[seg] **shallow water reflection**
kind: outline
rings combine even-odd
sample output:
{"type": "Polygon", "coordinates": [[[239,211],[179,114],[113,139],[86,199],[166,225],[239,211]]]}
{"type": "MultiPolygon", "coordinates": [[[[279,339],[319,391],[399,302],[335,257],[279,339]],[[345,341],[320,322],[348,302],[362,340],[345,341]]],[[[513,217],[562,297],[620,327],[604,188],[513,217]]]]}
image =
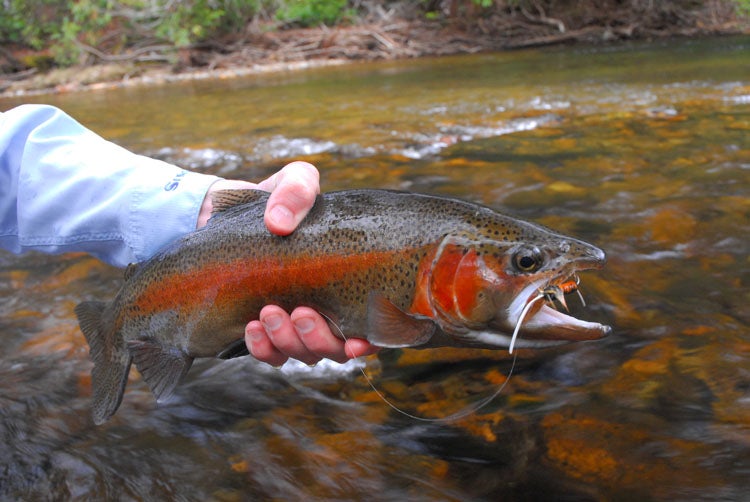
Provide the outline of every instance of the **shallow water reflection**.
{"type": "MultiPolygon", "coordinates": [[[[606,340],[535,354],[523,353],[502,395],[477,413],[450,423],[414,421],[391,410],[370,388],[355,363],[310,368],[289,365],[279,372],[248,359],[195,365],[172,402],[157,406],[135,371],[118,415],[101,428],[90,425],[87,350],[71,310],[80,299],[113,297],[122,273],[85,256],[0,255],[0,326],[4,340],[0,352],[0,498],[261,499],[497,500],[502,499],[621,500],[744,500],[750,477],[750,175],[750,41],[737,39],[596,48],[564,48],[467,57],[372,64],[238,80],[39,98],[62,107],[98,132],[130,148],[198,170],[255,179],[275,170],[290,157],[309,159],[321,168],[325,190],[368,186],[423,191],[474,200],[594,242],[608,251],[609,263],[603,271],[581,275],[587,307],[569,301],[576,314],[614,326],[614,334],[606,340]]],[[[453,413],[494,392],[510,370],[511,358],[501,353],[442,350],[385,352],[367,363],[366,372],[391,400],[410,413],[433,418],[453,413]]]]}

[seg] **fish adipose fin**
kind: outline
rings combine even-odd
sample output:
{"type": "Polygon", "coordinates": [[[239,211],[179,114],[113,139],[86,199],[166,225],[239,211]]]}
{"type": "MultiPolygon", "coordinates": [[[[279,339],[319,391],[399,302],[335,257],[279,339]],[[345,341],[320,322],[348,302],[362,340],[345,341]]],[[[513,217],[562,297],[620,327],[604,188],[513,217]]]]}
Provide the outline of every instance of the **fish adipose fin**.
{"type": "Polygon", "coordinates": [[[93,403],[92,413],[95,424],[100,425],[109,419],[115,412],[121,403],[128,376],[131,360],[130,354],[122,346],[118,346],[114,337],[103,330],[102,321],[102,315],[106,308],[106,303],[91,301],[79,303],[75,309],[79,324],[90,348],[89,355],[94,364],[92,371],[92,381],[93,403]]]}
{"type": "Polygon", "coordinates": [[[132,340],[128,342],[128,347],[138,370],[159,402],[169,398],[176,387],[192,365],[193,358],[177,348],[165,347],[152,340],[145,339],[141,340],[132,340]]]}
{"type": "Polygon", "coordinates": [[[367,335],[367,340],[378,347],[399,348],[417,346],[426,344],[436,332],[435,322],[429,318],[404,312],[381,294],[377,292],[371,292],[368,300],[367,317],[368,330],[367,335]]]}

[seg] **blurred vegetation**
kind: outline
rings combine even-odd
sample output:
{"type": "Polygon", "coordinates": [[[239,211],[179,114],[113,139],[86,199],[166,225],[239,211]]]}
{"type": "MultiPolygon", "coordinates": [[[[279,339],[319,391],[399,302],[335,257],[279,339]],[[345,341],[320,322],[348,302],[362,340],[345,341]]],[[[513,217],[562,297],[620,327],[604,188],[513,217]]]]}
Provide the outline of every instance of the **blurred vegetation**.
{"type": "Polygon", "coordinates": [[[534,23],[546,23],[563,30],[568,25],[560,19],[570,18],[571,13],[578,16],[577,23],[611,23],[624,15],[622,25],[651,16],[663,24],[686,22],[687,13],[710,13],[715,6],[732,9],[737,16],[750,16],[750,0],[668,0],[657,2],[646,0],[619,1],[525,0],[421,0],[414,2],[402,0],[379,1],[375,0],[79,0],[68,2],[53,0],[0,0],[0,54],[24,67],[51,65],[65,66],[98,61],[157,61],[174,62],[178,50],[229,37],[241,37],[251,25],[261,24],[265,30],[365,22],[373,12],[407,14],[421,20],[441,23],[460,22],[465,28],[475,21],[492,19],[493,15],[522,15],[534,23]],[[9,46],[37,51],[22,62],[10,56],[9,46]],[[628,8],[632,14],[623,13],[628,8]]]}
{"type": "Polygon", "coordinates": [[[55,62],[61,65],[75,64],[90,55],[106,59],[105,54],[122,54],[126,52],[137,60],[164,59],[170,49],[185,47],[212,37],[242,30],[250,20],[269,9],[277,10],[280,2],[272,0],[78,0],[74,2],[60,2],[56,0],[3,0],[4,9],[0,16],[0,44],[16,44],[38,50],[48,49],[55,62]]]}
{"type": "Polygon", "coordinates": [[[282,5],[276,10],[276,18],[282,21],[299,24],[303,26],[326,25],[333,25],[340,21],[355,18],[357,13],[355,8],[350,8],[347,0],[292,0],[285,2],[281,2],[282,5]]]}

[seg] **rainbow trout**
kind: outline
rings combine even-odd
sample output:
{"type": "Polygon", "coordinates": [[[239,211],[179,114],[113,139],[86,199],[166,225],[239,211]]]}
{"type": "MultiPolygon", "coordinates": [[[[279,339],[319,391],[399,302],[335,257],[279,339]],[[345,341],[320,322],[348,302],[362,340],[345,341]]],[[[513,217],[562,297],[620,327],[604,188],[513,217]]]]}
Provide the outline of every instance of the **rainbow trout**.
{"type": "Polygon", "coordinates": [[[244,328],[267,303],[290,309],[302,305],[311,306],[329,319],[334,333],[363,338],[376,346],[425,348],[442,346],[508,348],[518,326],[517,348],[534,348],[604,337],[611,328],[597,323],[582,321],[553,309],[550,301],[538,301],[541,292],[567,282],[581,270],[602,267],[606,260],[603,251],[587,243],[469,202],[426,195],[380,190],[335,191],[321,196],[295,233],[284,237],[270,235],[263,222],[267,193],[247,190],[222,192],[215,200],[216,211],[206,226],[173,242],[147,261],[127,267],[125,281],[113,302],[82,302],[75,309],[94,364],[92,375],[94,421],[99,425],[114,414],[121,402],[132,361],[158,400],[169,397],[196,357],[228,358],[248,354],[244,342],[244,328]]]}

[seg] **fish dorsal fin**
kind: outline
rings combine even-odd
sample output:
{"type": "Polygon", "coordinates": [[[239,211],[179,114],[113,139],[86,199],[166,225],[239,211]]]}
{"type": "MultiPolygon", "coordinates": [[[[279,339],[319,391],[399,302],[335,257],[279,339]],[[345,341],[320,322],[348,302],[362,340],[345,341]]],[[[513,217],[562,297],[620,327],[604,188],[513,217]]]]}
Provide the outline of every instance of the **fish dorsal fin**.
{"type": "Polygon", "coordinates": [[[166,400],[173,392],[177,385],[187,372],[192,364],[193,358],[184,352],[174,347],[166,347],[149,338],[141,340],[132,340],[128,342],[128,348],[133,358],[134,363],[158,401],[166,400]]]}
{"type": "Polygon", "coordinates": [[[140,267],[140,264],[136,263],[129,263],[124,272],[124,280],[127,281],[132,277],[133,277],[140,267]]]}
{"type": "Polygon", "coordinates": [[[229,190],[221,190],[212,194],[212,216],[215,216],[235,207],[250,203],[261,201],[265,201],[270,193],[261,190],[249,189],[231,189],[229,190]]]}
{"type": "Polygon", "coordinates": [[[426,344],[436,332],[436,326],[433,320],[425,316],[410,314],[403,311],[378,292],[371,292],[368,299],[367,320],[368,327],[367,340],[374,345],[381,347],[398,348],[418,346],[426,344]]]}

